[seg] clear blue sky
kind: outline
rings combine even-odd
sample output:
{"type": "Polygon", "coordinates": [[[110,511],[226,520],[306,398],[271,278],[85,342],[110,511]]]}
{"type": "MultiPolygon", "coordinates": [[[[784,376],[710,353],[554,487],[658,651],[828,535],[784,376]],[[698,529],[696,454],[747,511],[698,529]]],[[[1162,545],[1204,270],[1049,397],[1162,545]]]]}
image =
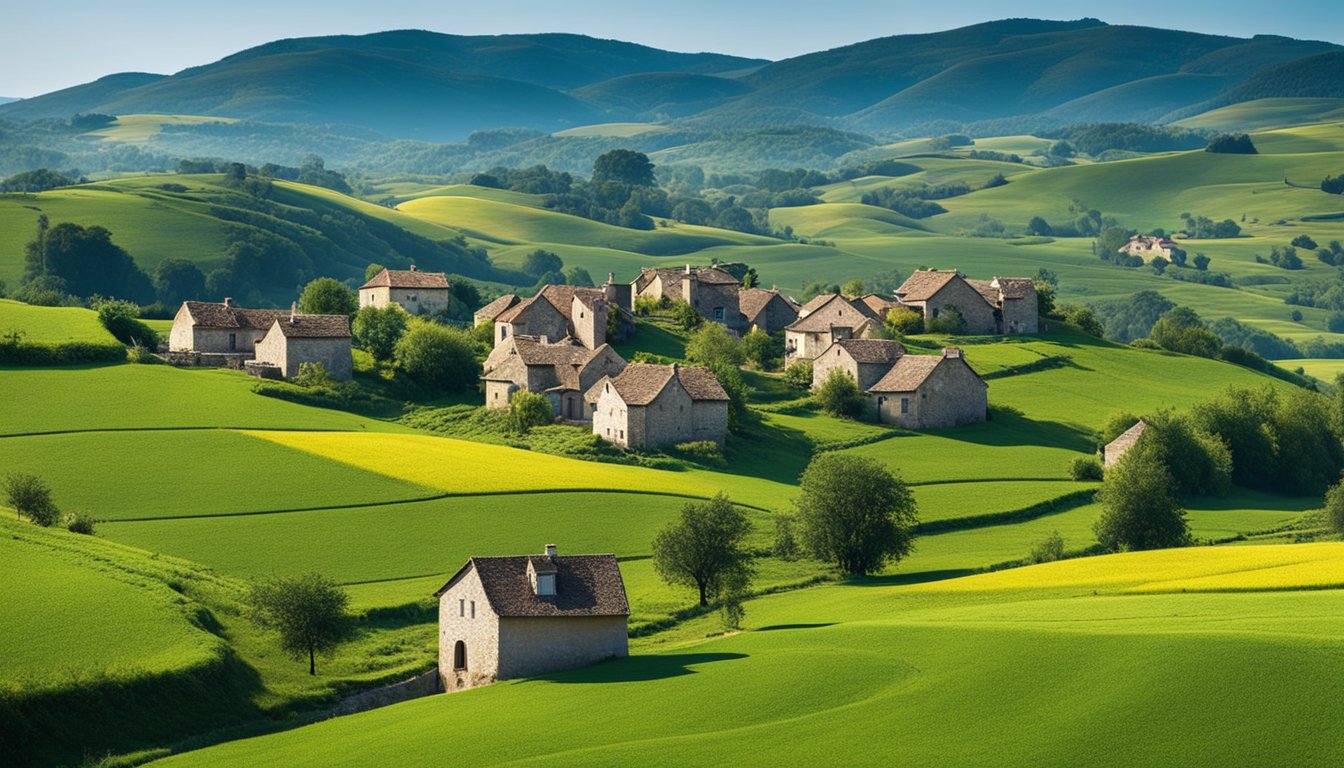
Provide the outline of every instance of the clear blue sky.
{"type": "Polygon", "coordinates": [[[123,71],[171,72],[216,60],[235,51],[280,38],[418,28],[457,34],[486,34],[560,31],[621,39],[673,50],[710,51],[776,59],[882,36],[942,30],[1009,16],[1069,19],[1092,16],[1114,24],[1136,24],[1244,37],[1264,33],[1344,43],[1344,13],[1338,0],[1227,0],[1217,3],[1145,0],[1092,3],[1023,0],[1010,4],[988,0],[920,1],[892,0],[513,0],[327,0],[318,3],[287,0],[11,0],[0,11],[0,96],[31,96],[123,71]]]}

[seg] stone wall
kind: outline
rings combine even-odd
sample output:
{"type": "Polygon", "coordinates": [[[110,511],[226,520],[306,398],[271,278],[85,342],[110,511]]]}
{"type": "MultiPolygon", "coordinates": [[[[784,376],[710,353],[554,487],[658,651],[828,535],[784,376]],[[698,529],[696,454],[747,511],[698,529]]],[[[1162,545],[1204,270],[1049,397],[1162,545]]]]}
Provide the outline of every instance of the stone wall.
{"type": "Polygon", "coordinates": [[[978,291],[961,279],[953,279],[941,290],[924,303],[925,320],[928,322],[938,318],[947,307],[954,306],[959,310],[966,322],[966,334],[998,334],[998,321],[995,314],[995,310],[978,291]]]}
{"type": "Polygon", "coordinates": [[[445,691],[454,691],[491,683],[499,677],[500,645],[499,617],[491,609],[478,575],[473,568],[439,598],[439,673],[445,691]],[[454,649],[458,641],[464,642],[466,653],[466,669],[454,669],[454,649]]]}
{"type": "Polygon", "coordinates": [[[584,666],[614,658],[625,658],[628,654],[628,638],[627,619],[623,616],[576,617],[507,617],[500,620],[498,639],[498,679],[505,679],[543,674],[584,666]]]}
{"type": "Polygon", "coordinates": [[[443,692],[443,684],[439,671],[435,669],[409,679],[351,695],[342,700],[332,711],[332,715],[338,716],[348,715],[443,692]]]}
{"type": "Polygon", "coordinates": [[[509,407],[511,394],[518,388],[512,381],[493,381],[485,381],[485,406],[489,409],[504,409],[509,407]]]}
{"type": "Polygon", "coordinates": [[[783,329],[797,320],[797,312],[786,300],[779,296],[774,296],[766,305],[755,320],[754,327],[768,333],[774,333],[783,329]]]}
{"type": "Polygon", "coordinates": [[[697,441],[704,440],[714,441],[720,445],[724,443],[728,428],[728,414],[729,404],[725,401],[701,401],[694,403],[691,409],[692,419],[692,439],[697,441]]]}
{"type": "Polygon", "coordinates": [[[987,414],[987,386],[961,358],[952,358],[946,360],[935,369],[917,390],[911,393],[890,393],[873,398],[881,421],[906,428],[917,429],[958,426],[985,421],[987,414]],[[909,400],[909,413],[901,414],[902,399],[909,400]]]}
{"type": "MultiPolygon", "coordinates": [[[[594,434],[621,447],[629,447],[629,408],[608,383],[597,399],[595,410],[592,415],[594,434]]],[[[642,413],[639,417],[642,431],[642,413]]]]}
{"type": "Polygon", "coordinates": [[[813,358],[813,376],[812,385],[814,389],[824,383],[834,370],[841,370],[845,372],[859,384],[861,391],[865,391],[868,387],[861,384],[859,376],[859,366],[852,356],[841,347],[833,344],[813,358]]]}
{"type": "Polygon", "coordinates": [[[692,297],[688,300],[701,316],[707,320],[721,323],[735,330],[742,328],[739,298],[739,286],[726,284],[712,284],[701,282],[693,278],[683,278],[682,294],[692,297]]]}
{"type": "Polygon", "coordinates": [[[637,409],[632,407],[630,411],[643,410],[642,424],[631,423],[630,447],[649,447],[686,442],[693,438],[693,401],[674,375],[655,400],[648,405],[637,409]]]}
{"type": "Polygon", "coordinates": [[[571,301],[571,317],[575,338],[588,349],[595,349],[606,342],[606,328],[608,308],[604,300],[595,300],[591,309],[576,297],[571,301]]]}
{"type": "Polygon", "coordinates": [[[1007,334],[1034,334],[1039,332],[1039,319],[1037,299],[1033,288],[1025,299],[1008,299],[1003,302],[1002,314],[1003,320],[1003,332],[1007,334]]]}
{"type": "Polygon", "coordinates": [[[348,380],[352,378],[351,338],[287,338],[277,330],[273,330],[256,347],[256,360],[276,366],[281,369],[286,379],[291,379],[299,373],[301,363],[321,362],[331,376],[338,380],[348,380]]]}

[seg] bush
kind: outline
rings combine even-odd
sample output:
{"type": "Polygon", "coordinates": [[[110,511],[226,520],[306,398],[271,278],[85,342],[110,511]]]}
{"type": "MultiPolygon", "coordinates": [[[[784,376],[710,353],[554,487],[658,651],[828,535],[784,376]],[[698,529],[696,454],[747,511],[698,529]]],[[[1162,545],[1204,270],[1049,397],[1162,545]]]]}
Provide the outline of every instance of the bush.
{"type": "Polygon", "coordinates": [[[127,349],[119,343],[113,342],[100,343],[82,342],[48,343],[35,343],[23,342],[23,331],[10,331],[0,335],[0,364],[27,366],[54,366],[89,363],[121,362],[127,359],[127,349]]]}
{"type": "Polygon", "coordinates": [[[888,312],[883,321],[884,329],[890,337],[898,339],[907,335],[922,333],[924,329],[924,319],[921,312],[907,307],[895,307],[888,312]]]}
{"type": "Polygon", "coordinates": [[[1344,482],[1332,485],[1325,494],[1324,506],[1328,528],[1336,533],[1344,534],[1344,482]]]}
{"type": "Polygon", "coordinates": [[[849,373],[837,367],[831,371],[823,382],[817,389],[813,396],[823,412],[835,416],[845,418],[857,418],[863,413],[865,402],[856,382],[849,373]]]}
{"type": "Polygon", "coordinates": [[[1223,343],[1214,333],[1206,328],[1196,312],[1188,307],[1175,307],[1164,313],[1154,325],[1149,334],[1150,339],[1164,349],[1171,351],[1203,357],[1216,358],[1223,343]]]}
{"type": "MultiPolygon", "coordinates": [[[[371,354],[376,362],[386,362],[393,358],[397,343],[405,333],[410,317],[400,305],[394,303],[382,308],[368,306],[360,308],[355,315],[352,327],[352,334],[356,343],[371,354]]],[[[477,327],[487,329],[490,335],[489,340],[493,340],[493,325],[488,323],[477,327]]]]}
{"type": "Polygon", "coordinates": [[[152,349],[158,349],[158,334],[147,325],[139,320],[140,310],[136,304],[126,301],[111,299],[102,299],[94,302],[93,309],[97,312],[98,318],[105,328],[118,340],[127,345],[140,344],[152,349]]]}
{"type": "Polygon", "coordinates": [[[535,393],[520,389],[511,394],[509,405],[510,423],[513,430],[526,434],[533,427],[543,426],[554,423],[554,417],[551,402],[547,396],[541,393],[535,393]]]}
{"type": "Polygon", "coordinates": [[[703,324],[689,335],[685,347],[685,357],[690,361],[709,366],[725,365],[738,366],[744,362],[745,357],[741,341],[722,324],[715,322],[703,324]]]}
{"type": "Polygon", "coordinates": [[[92,516],[82,513],[67,515],[66,524],[68,530],[73,533],[88,535],[93,535],[95,532],[95,520],[92,516]]]}
{"type": "Polygon", "coordinates": [[[299,386],[308,388],[331,389],[337,387],[339,383],[332,377],[322,362],[304,362],[300,364],[298,374],[292,379],[292,383],[299,386]]]}
{"type": "Polygon", "coordinates": [[[664,300],[650,295],[642,295],[635,298],[633,305],[634,313],[639,316],[646,316],[664,308],[664,300]]]}
{"type": "Polygon", "coordinates": [[[1242,154],[1258,154],[1258,151],[1247,134],[1224,134],[1214,137],[1208,144],[1205,151],[1213,153],[1242,154]]]}
{"type": "Polygon", "coordinates": [[[1032,564],[1038,564],[1057,561],[1064,558],[1064,539],[1057,530],[1033,547],[1028,557],[1028,561],[1032,564]]]}
{"type": "Polygon", "coordinates": [[[6,477],[4,485],[7,504],[21,516],[27,518],[37,525],[48,527],[56,523],[60,518],[60,511],[52,498],[50,488],[42,479],[34,475],[22,473],[12,473],[6,477]]]}
{"type": "Polygon", "coordinates": [[[949,305],[942,308],[938,316],[930,320],[927,324],[930,333],[935,333],[955,335],[966,333],[967,324],[962,313],[956,306],[949,305]]]}
{"type": "Polygon", "coordinates": [[[1101,321],[1090,307],[1070,305],[1060,308],[1065,321],[1079,328],[1082,332],[1097,338],[1103,338],[1105,329],[1101,321]]]}
{"type": "Polygon", "coordinates": [[[132,344],[126,348],[125,352],[126,362],[134,364],[158,364],[164,362],[161,358],[157,357],[152,349],[137,342],[132,344]]]}
{"type": "Polygon", "coordinates": [[[813,377],[813,361],[804,359],[793,362],[785,369],[784,378],[791,387],[802,390],[806,390],[811,388],[813,377]]]}
{"type": "Polygon", "coordinates": [[[777,361],[783,357],[783,347],[781,339],[771,335],[758,328],[746,334],[741,340],[741,350],[746,359],[752,363],[760,370],[769,370],[775,367],[777,361]]]}
{"type": "Polygon", "coordinates": [[[1103,468],[1101,462],[1094,457],[1078,457],[1070,464],[1070,475],[1074,480],[1083,481],[1098,481],[1103,479],[1103,468]]]}
{"type": "Polygon", "coordinates": [[[1103,510],[1093,528],[1099,542],[1105,551],[1129,551],[1181,546],[1189,543],[1189,530],[1184,511],[1176,501],[1174,481],[1160,459],[1144,440],[1139,440],[1108,473],[1097,496],[1103,510]]]}
{"type": "Polygon", "coordinates": [[[779,513],[774,515],[775,532],[772,547],[772,555],[779,559],[787,561],[797,560],[802,552],[795,532],[796,519],[791,515],[779,513]]]}
{"type": "Polygon", "coordinates": [[[708,440],[679,443],[673,446],[672,452],[684,458],[704,464],[720,464],[723,459],[722,449],[717,442],[708,440]]]}
{"type": "Polygon", "coordinates": [[[685,301],[677,301],[671,305],[671,315],[674,323],[684,331],[692,331],[701,326],[704,320],[697,310],[685,301]]]}
{"type": "Polygon", "coordinates": [[[1291,242],[1291,246],[1298,248],[1302,248],[1312,250],[1316,249],[1319,245],[1308,234],[1302,234],[1295,237],[1291,242]]]}
{"type": "Polygon", "coordinates": [[[394,353],[395,368],[410,380],[432,392],[458,392],[470,390],[476,385],[478,366],[473,351],[473,345],[469,333],[424,321],[414,322],[397,344],[394,353]]]}

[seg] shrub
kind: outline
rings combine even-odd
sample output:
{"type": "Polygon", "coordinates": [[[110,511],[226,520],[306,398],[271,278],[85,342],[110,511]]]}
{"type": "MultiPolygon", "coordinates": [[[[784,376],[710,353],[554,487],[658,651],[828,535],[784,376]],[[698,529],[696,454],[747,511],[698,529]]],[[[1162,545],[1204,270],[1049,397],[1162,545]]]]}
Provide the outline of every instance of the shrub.
{"type": "Polygon", "coordinates": [[[803,390],[811,389],[813,377],[813,361],[804,359],[791,363],[785,370],[784,377],[787,383],[792,387],[803,390]]]}
{"type": "Polygon", "coordinates": [[[132,302],[112,299],[101,299],[94,302],[93,307],[102,325],[116,338],[124,344],[141,344],[151,349],[157,349],[158,341],[158,334],[147,325],[139,320],[140,308],[132,302]]]}
{"type": "Polygon", "coordinates": [[[66,515],[66,525],[68,530],[73,533],[88,535],[93,535],[95,532],[95,520],[92,516],[82,513],[66,515]]]}
{"type": "Polygon", "coordinates": [[[543,394],[520,389],[511,394],[509,405],[510,423],[513,430],[525,434],[533,427],[549,425],[554,422],[553,410],[549,398],[543,394]]]}
{"type": "Polygon", "coordinates": [[[886,466],[871,458],[831,452],[814,457],[802,474],[799,497],[796,502],[800,536],[806,549],[817,559],[834,563],[844,574],[860,576],[875,572],[891,561],[900,559],[911,551],[918,526],[916,501],[908,486],[886,466]]]}
{"type": "Polygon", "coordinates": [[[27,518],[37,525],[48,527],[56,523],[60,518],[60,511],[52,498],[49,486],[40,478],[34,475],[22,473],[12,473],[6,477],[4,485],[7,503],[21,516],[27,518]]]}
{"type": "Polygon", "coordinates": [[[1070,464],[1070,475],[1074,480],[1085,481],[1100,481],[1103,477],[1103,468],[1099,460],[1094,457],[1078,457],[1070,464]]]}
{"type": "Polygon", "coordinates": [[[329,389],[334,388],[339,384],[326,369],[323,363],[315,361],[300,363],[298,374],[291,381],[296,385],[308,388],[316,388],[329,389]]]}
{"type": "Polygon", "coordinates": [[[883,321],[884,329],[891,338],[901,338],[907,335],[922,333],[924,329],[924,319],[921,312],[907,307],[895,307],[888,312],[883,321]]]}
{"type": "Polygon", "coordinates": [[[1292,247],[1313,250],[1318,247],[1317,242],[1307,234],[1302,234],[1295,237],[1291,242],[1292,247]]]}
{"type": "MultiPolygon", "coordinates": [[[[395,352],[396,344],[405,333],[410,317],[399,304],[394,303],[382,308],[368,306],[360,308],[355,315],[352,327],[352,334],[356,343],[371,354],[376,362],[385,362],[391,360],[395,352]]],[[[486,329],[493,340],[493,324],[486,323],[476,327],[486,329]]]]}
{"type": "Polygon", "coordinates": [[[127,347],[125,351],[126,355],[126,361],[135,364],[158,364],[164,362],[162,359],[156,356],[151,348],[136,342],[127,347]]]}
{"type": "Polygon", "coordinates": [[[720,464],[723,459],[723,452],[718,442],[707,440],[679,443],[673,446],[672,452],[687,459],[707,464],[720,464]]]}
{"type": "Polygon", "coordinates": [[[469,390],[476,385],[478,366],[473,353],[473,346],[469,333],[424,321],[418,321],[413,324],[396,345],[394,353],[394,363],[397,370],[412,381],[433,392],[456,392],[469,390]]]}
{"type": "Polygon", "coordinates": [[[930,333],[952,334],[952,335],[966,333],[967,324],[961,311],[955,306],[949,305],[942,308],[938,316],[928,322],[928,329],[930,333]]]}
{"type": "Polygon", "coordinates": [[[741,341],[722,324],[715,322],[703,324],[689,335],[685,348],[685,355],[688,360],[705,365],[723,365],[738,366],[742,364],[745,358],[741,341]]]}
{"type": "Polygon", "coordinates": [[[800,555],[800,546],[795,531],[796,520],[792,515],[778,513],[774,515],[775,533],[772,545],[772,555],[782,560],[791,561],[798,559],[800,555]]]}
{"type": "Polygon", "coordinates": [[[1258,151],[1247,134],[1222,134],[1213,138],[1206,147],[1205,152],[1235,154],[1258,154],[1258,151]]]}
{"type": "Polygon", "coordinates": [[[1324,505],[1327,524],[1332,532],[1344,534],[1344,483],[1336,483],[1329,488],[1325,496],[1324,505]]]}
{"type": "Polygon", "coordinates": [[[1101,321],[1090,307],[1070,305],[1061,308],[1065,321],[1078,327],[1082,332],[1097,338],[1103,338],[1105,329],[1101,321]]]}
{"type": "Polygon", "coordinates": [[[690,331],[700,327],[703,322],[701,315],[688,303],[684,301],[677,301],[672,304],[671,309],[672,320],[678,327],[685,331],[690,331]]]}
{"type": "Polygon", "coordinates": [[[742,338],[741,349],[745,358],[761,370],[768,370],[774,368],[776,363],[783,355],[783,346],[780,338],[769,334],[758,328],[748,333],[742,338]]]}
{"type": "Polygon", "coordinates": [[[1040,542],[1034,545],[1028,557],[1028,561],[1032,564],[1038,564],[1057,561],[1064,558],[1064,539],[1057,530],[1040,542]]]}
{"type": "Polygon", "coordinates": [[[846,418],[857,418],[863,413],[864,399],[854,378],[847,371],[837,368],[831,371],[816,391],[813,396],[823,412],[834,416],[846,418]]]}
{"type": "Polygon", "coordinates": [[[646,316],[661,309],[663,305],[659,298],[656,298],[650,295],[641,295],[634,300],[633,308],[635,313],[640,316],[646,316]]]}

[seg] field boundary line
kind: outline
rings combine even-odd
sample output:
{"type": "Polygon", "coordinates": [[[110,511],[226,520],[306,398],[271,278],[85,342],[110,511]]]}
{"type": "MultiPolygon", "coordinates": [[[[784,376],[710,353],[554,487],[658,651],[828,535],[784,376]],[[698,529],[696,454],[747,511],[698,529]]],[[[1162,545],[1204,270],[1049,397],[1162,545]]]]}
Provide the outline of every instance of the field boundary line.
{"type": "Polygon", "coordinates": [[[1083,489],[1014,510],[919,523],[918,532],[922,535],[933,535],[958,531],[1024,522],[1071,510],[1092,503],[1096,494],[1096,489],[1083,489]]]}
{"type": "Polygon", "coordinates": [[[321,433],[356,432],[360,431],[347,428],[268,427],[226,426],[171,426],[169,427],[136,427],[114,428],[75,429],[0,434],[0,439],[84,434],[142,432],[207,431],[256,432],[314,432],[321,433]]]}

